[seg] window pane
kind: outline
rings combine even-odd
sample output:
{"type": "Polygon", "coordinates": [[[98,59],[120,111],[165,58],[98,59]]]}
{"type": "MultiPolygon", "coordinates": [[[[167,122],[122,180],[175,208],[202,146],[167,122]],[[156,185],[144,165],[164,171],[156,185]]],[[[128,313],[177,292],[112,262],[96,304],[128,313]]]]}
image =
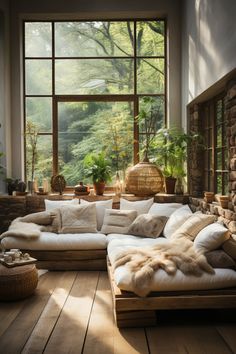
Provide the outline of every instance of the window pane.
{"type": "Polygon", "coordinates": [[[85,59],[79,60],[56,60],[56,93],[59,94],[122,94],[133,93],[133,60],[129,59],[85,59]]]}
{"type": "Polygon", "coordinates": [[[153,94],[164,93],[164,59],[139,59],[137,62],[138,69],[137,74],[137,89],[139,94],[149,94],[147,93],[153,94]]]}
{"type": "MultiPolygon", "coordinates": [[[[47,178],[49,179],[52,175],[52,137],[50,136],[40,136],[39,134],[37,141],[36,158],[34,178],[37,178],[40,186],[42,183],[43,178],[47,178]]],[[[32,151],[31,146],[28,139],[28,143],[26,145],[26,166],[27,180],[32,180],[32,151]]]]}
{"type": "MultiPolygon", "coordinates": [[[[150,113],[149,117],[153,120],[152,128],[153,131],[157,131],[158,129],[162,128],[165,122],[164,117],[165,106],[165,102],[164,97],[160,96],[161,97],[153,97],[146,101],[147,96],[140,98],[139,103],[139,111],[143,110],[148,111],[150,108],[150,113]]],[[[145,130],[144,124],[139,124],[139,132],[144,134],[145,130]]]]}
{"type": "Polygon", "coordinates": [[[218,147],[222,146],[222,127],[221,125],[216,127],[217,141],[217,145],[218,147]]]}
{"type": "Polygon", "coordinates": [[[52,67],[51,60],[26,60],[25,63],[26,86],[26,94],[31,95],[48,95],[52,94],[52,67]]]}
{"type": "Polygon", "coordinates": [[[217,173],[216,176],[216,193],[222,193],[222,177],[221,173],[217,173]]]}
{"type": "Polygon", "coordinates": [[[114,177],[117,170],[124,173],[128,165],[132,163],[133,153],[133,103],[125,102],[60,102],[58,105],[58,112],[59,134],[58,142],[59,150],[59,167],[60,171],[65,177],[68,185],[76,185],[80,180],[88,182],[84,176],[83,167],[83,159],[88,152],[105,151],[111,162],[114,177]]]}
{"type": "Polygon", "coordinates": [[[137,23],[137,34],[136,38],[137,46],[137,56],[164,56],[164,50],[165,52],[164,45],[164,21],[141,21],[137,23]]]}
{"type": "Polygon", "coordinates": [[[228,170],[229,166],[228,165],[228,150],[223,149],[222,154],[224,156],[222,156],[224,164],[223,168],[226,170],[228,170]]]}
{"type": "Polygon", "coordinates": [[[226,194],[229,192],[228,186],[229,188],[228,179],[228,173],[224,173],[223,176],[223,193],[226,194]]]}
{"type": "Polygon", "coordinates": [[[220,101],[217,101],[216,106],[216,124],[220,124],[221,123],[223,119],[222,112],[223,104],[222,100],[218,100],[220,101]]]}
{"type": "Polygon", "coordinates": [[[222,170],[222,150],[217,150],[216,156],[217,154],[216,166],[216,170],[222,170]]]}
{"type": "Polygon", "coordinates": [[[47,22],[26,22],[25,25],[25,56],[28,57],[48,57],[52,56],[52,32],[51,23],[47,22]]]}
{"type": "Polygon", "coordinates": [[[26,121],[30,121],[38,126],[40,132],[51,132],[52,130],[52,99],[47,97],[30,97],[26,98],[26,121]]]}
{"type": "Polygon", "coordinates": [[[61,57],[88,57],[111,56],[129,56],[133,55],[133,36],[134,38],[133,22],[116,22],[97,21],[93,22],[61,22],[55,23],[55,48],[56,56],[61,57]]]}

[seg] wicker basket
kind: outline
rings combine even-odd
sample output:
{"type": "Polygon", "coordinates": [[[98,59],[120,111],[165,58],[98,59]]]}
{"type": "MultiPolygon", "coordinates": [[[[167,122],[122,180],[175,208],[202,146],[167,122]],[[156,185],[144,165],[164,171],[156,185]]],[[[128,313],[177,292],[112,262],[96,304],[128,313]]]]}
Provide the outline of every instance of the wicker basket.
{"type": "Polygon", "coordinates": [[[161,170],[157,166],[152,163],[146,162],[140,162],[134,166],[127,171],[126,183],[126,187],[127,191],[134,194],[138,196],[149,196],[154,195],[159,192],[163,190],[163,176],[161,170]]]}
{"type": "Polygon", "coordinates": [[[0,301],[11,301],[25,298],[32,295],[37,286],[38,282],[38,273],[36,268],[34,264],[30,265],[20,266],[12,268],[8,268],[0,264],[0,301]]]}

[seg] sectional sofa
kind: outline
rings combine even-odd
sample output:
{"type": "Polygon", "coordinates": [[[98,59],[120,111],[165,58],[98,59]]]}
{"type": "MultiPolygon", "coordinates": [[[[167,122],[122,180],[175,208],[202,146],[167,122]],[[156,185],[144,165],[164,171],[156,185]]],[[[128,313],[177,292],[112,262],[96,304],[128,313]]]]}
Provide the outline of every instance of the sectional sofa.
{"type": "MultiPolygon", "coordinates": [[[[200,213],[193,213],[188,205],[182,205],[178,203],[153,203],[153,199],[131,202],[121,198],[120,203],[120,210],[112,210],[112,200],[99,201],[91,203],[82,199],[77,206],[78,200],[64,201],[45,201],[45,216],[52,215],[53,225],[41,225],[40,237],[18,237],[13,233],[7,234],[2,239],[1,244],[5,249],[16,248],[29,252],[32,256],[38,259],[37,267],[51,270],[108,270],[109,277],[112,291],[115,317],[118,327],[126,326],[149,325],[156,323],[156,309],[194,308],[215,308],[236,307],[236,242],[225,226],[215,221],[213,216],[200,213]],[[168,247],[173,243],[173,236],[182,249],[184,236],[196,250],[205,254],[214,272],[199,272],[202,274],[186,274],[181,269],[181,265],[171,274],[163,263],[156,256],[164,249],[168,251],[168,247]],[[124,253],[130,257],[137,253],[137,257],[144,257],[146,262],[146,252],[155,251],[151,256],[158,260],[158,268],[153,271],[151,276],[137,285],[136,275],[128,262],[117,266],[117,262],[124,253]],[[55,233],[55,228],[60,232],[55,233]]],[[[23,222],[30,223],[35,220],[30,215],[20,219],[23,222]]]]}

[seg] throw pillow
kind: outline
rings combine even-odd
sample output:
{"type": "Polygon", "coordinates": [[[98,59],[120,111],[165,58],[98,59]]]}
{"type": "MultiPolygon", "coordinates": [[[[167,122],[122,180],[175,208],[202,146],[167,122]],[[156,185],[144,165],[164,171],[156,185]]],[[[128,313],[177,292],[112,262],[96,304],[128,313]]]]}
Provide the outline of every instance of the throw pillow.
{"type": "Polygon", "coordinates": [[[41,225],[48,225],[52,223],[52,216],[50,212],[44,211],[42,212],[38,212],[29,214],[23,217],[21,217],[21,221],[24,222],[28,222],[35,223],[41,225]]]}
{"type": "Polygon", "coordinates": [[[88,205],[95,204],[96,208],[97,223],[97,227],[98,231],[100,231],[102,227],[105,211],[107,209],[112,209],[112,205],[113,201],[112,199],[99,201],[93,202],[89,202],[83,199],[80,199],[80,205],[88,205]]]}
{"type": "Polygon", "coordinates": [[[222,247],[225,252],[235,260],[236,260],[236,240],[231,236],[227,241],[223,243],[222,247]]]}
{"type": "Polygon", "coordinates": [[[189,217],[193,215],[188,205],[185,205],[175,210],[170,216],[165,226],[163,231],[163,235],[167,238],[171,238],[174,233],[189,217]]]}
{"type": "Polygon", "coordinates": [[[135,210],[137,211],[137,215],[148,213],[148,212],[154,201],[154,198],[148,199],[149,200],[133,201],[129,201],[123,198],[120,198],[120,210],[135,210]]]}
{"type": "Polygon", "coordinates": [[[175,239],[183,237],[189,239],[193,241],[197,235],[203,228],[212,223],[216,220],[214,215],[208,215],[200,213],[194,213],[184,222],[182,226],[181,226],[172,234],[171,238],[175,239]]]}
{"type": "Polygon", "coordinates": [[[50,200],[46,199],[44,200],[45,204],[45,209],[46,211],[50,211],[54,209],[59,208],[64,205],[78,205],[79,201],[79,199],[73,198],[75,199],[67,200],[50,200]]]}
{"type": "Polygon", "coordinates": [[[170,216],[175,210],[180,208],[183,207],[183,204],[177,203],[153,203],[148,213],[152,215],[158,215],[163,216],[170,217],[170,216]]]}
{"type": "Polygon", "coordinates": [[[128,230],[128,234],[139,236],[154,238],[157,238],[162,232],[167,220],[167,216],[152,215],[148,214],[144,214],[137,216],[137,217],[130,226],[128,230]]]}
{"type": "Polygon", "coordinates": [[[195,249],[203,251],[204,253],[207,252],[214,250],[218,248],[230,237],[230,233],[228,229],[224,227],[221,223],[217,222],[215,222],[203,228],[197,235],[194,241],[194,247],[195,249]]]}
{"type": "Polygon", "coordinates": [[[236,269],[236,264],[234,260],[228,254],[222,250],[215,250],[213,251],[207,252],[205,255],[208,262],[213,268],[225,268],[236,269]]]}
{"type": "Polygon", "coordinates": [[[115,233],[126,234],[128,231],[129,227],[137,216],[137,211],[135,210],[122,210],[110,209],[106,209],[105,212],[104,220],[101,232],[107,234],[111,233],[115,233]]]}
{"type": "Polygon", "coordinates": [[[60,208],[61,220],[61,228],[60,233],[96,233],[97,231],[96,211],[96,207],[93,203],[93,205],[87,205],[79,206],[73,205],[63,206],[60,208]]]}

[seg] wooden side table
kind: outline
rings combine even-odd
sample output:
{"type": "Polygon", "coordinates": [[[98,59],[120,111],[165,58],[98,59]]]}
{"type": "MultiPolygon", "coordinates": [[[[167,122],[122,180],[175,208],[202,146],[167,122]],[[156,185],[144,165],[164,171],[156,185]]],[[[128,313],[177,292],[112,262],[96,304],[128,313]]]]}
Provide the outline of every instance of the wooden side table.
{"type": "Polygon", "coordinates": [[[35,264],[25,265],[9,268],[5,267],[4,265],[0,264],[0,301],[12,301],[22,299],[32,295],[37,286],[38,282],[38,273],[35,264]]]}

